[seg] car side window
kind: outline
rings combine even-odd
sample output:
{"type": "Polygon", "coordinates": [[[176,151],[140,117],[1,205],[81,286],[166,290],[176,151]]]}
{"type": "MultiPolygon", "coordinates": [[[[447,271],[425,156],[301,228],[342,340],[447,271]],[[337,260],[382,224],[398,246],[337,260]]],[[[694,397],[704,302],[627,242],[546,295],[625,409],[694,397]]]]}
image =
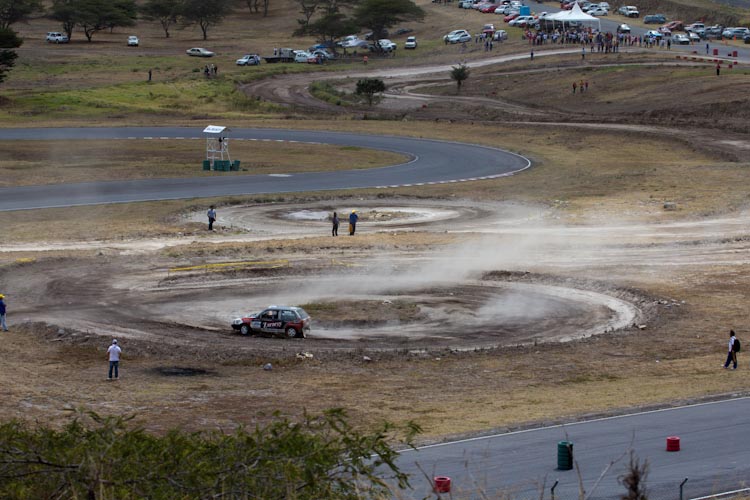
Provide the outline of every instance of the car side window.
{"type": "Polygon", "coordinates": [[[297,319],[296,314],[292,311],[288,310],[284,310],[282,311],[281,312],[281,320],[284,321],[294,321],[297,319]]]}

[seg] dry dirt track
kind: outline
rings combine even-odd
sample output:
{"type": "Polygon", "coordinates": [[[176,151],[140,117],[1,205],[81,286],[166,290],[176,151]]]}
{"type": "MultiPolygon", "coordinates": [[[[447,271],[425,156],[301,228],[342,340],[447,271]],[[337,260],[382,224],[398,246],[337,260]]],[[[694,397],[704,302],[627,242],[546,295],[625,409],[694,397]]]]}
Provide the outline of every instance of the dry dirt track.
{"type": "MultiPolygon", "coordinates": [[[[79,342],[93,336],[115,335],[154,353],[178,344],[183,352],[207,358],[240,358],[253,352],[294,350],[325,351],[468,349],[572,339],[657,321],[661,307],[681,307],[679,300],[649,296],[621,284],[635,282],[678,281],[717,265],[744,265],[750,263],[745,215],[676,223],[559,225],[552,209],[508,203],[377,199],[356,202],[363,219],[356,239],[378,231],[396,235],[416,230],[440,234],[450,232],[457,242],[425,255],[421,250],[342,250],[311,254],[280,252],[244,267],[221,272],[203,270],[169,271],[174,267],[233,261],[228,258],[190,257],[176,260],[165,255],[172,246],[190,243],[184,240],[75,244],[71,249],[96,248],[98,256],[61,260],[54,258],[23,264],[23,273],[5,267],[1,277],[15,292],[14,317],[64,328],[58,338],[79,342]],[[417,304],[420,316],[401,321],[386,317],[355,323],[335,318],[319,318],[309,339],[292,343],[264,338],[239,339],[227,326],[232,318],[274,303],[343,303],[355,308],[369,301],[417,304]]],[[[321,219],[332,210],[345,211],[329,202],[302,207],[282,204],[226,208],[219,221],[243,232],[211,239],[215,242],[251,242],[309,238],[328,231],[328,223],[321,219]]],[[[202,220],[202,214],[192,214],[185,221],[202,220]]],[[[19,248],[4,246],[1,251],[13,251],[19,248]]]]}

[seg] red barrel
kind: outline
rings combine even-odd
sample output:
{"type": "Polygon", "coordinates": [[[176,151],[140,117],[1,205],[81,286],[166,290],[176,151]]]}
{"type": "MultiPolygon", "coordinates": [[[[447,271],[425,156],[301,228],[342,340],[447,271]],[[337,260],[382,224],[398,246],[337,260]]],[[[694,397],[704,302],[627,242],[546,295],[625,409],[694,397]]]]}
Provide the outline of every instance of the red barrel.
{"type": "Polygon", "coordinates": [[[666,451],[671,452],[675,452],[680,451],[680,438],[676,436],[671,436],[666,438],[666,451]]]}
{"type": "Polygon", "coordinates": [[[434,477],[434,491],[437,493],[450,493],[451,487],[451,479],[448,477],[434,477]]]}
{"type": "Polygon", "coordinates": [[[738,51],[734,50],[732,53],[732,57],[736,57],[734,58],[738,57],[738,51]]]}
{"type": "Polygon", "coordinates": [[[714,56],[718,56],[719,52],[720,51],[716,48],[713,49],[713,54],[714,56]]]}

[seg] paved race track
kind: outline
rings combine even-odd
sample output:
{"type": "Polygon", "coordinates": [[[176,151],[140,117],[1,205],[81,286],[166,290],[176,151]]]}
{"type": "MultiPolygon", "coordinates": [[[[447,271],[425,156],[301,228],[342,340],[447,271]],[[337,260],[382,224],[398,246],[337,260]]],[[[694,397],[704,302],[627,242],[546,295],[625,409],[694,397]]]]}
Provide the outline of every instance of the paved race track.
{"type": "MultiPolygon", "coordinates": [[[[0,211],[130,202],[255,194],[388,187],[444,183],[495,178],[509,175],[530,167],[530,161],[519,155],[498,149],[462,143],[390,136],[378,136],[347,133],[270,129],[233,129],[229,136],[231,140],[291,141],[363,147],[402,153],[411,157],[411,161],[399,165],[363,170],[293,174],[287,176],[247,175],[242,174],[182,179],[157,179],[32,186],[0,189],[0,211]]],[[[198,128],[124,127],[116,128],[0,129],[0,140],[83,140],[124,139],[123,148],[127,147],[127,139],[148,139],[204,138],[198,128]]],[[[196,158],[196,169],[200,168],[200,158],[196,158]]]]}
{"type": "MultiPolygon", "coordinates": [[[[573,454],[580,467],[583,488],[592,499],[617,500],[627,492],[617,479],[624,474],[630,456],[623,456],[631,446],[640,461],[648,460],[649,468],[646,484],[650,500],[680,499],[679,486],[686,477],[683,499],[691,499],[723,492],[746,489],[750,486],[750,436],[747,416],[750,411],[750,397],[729,400],[542,428],[443,444],[402,453],[397,462],[402,470],[413,475],[412,485],[419,498],[429,498],[430,486],[421,470],[429,477],[446,476],[452,478],[452,489],[457,498],[479,498],[476,492],[483,491],[488,495],[484,498],[539,499],[541,487],[545,490],[544,498],[550,498],[550,487],[559,479],[554,498],[561,500],[579,499],[579,478],[576,470],[557,470],[557,442],[567,440],[573,443],[573,454]],[[670,436],[680,437],[680,452],[666,452],[666,439],[670,436]],[[612,461],[618,461],[602,475],[612,461]]],[[[726,374],[739,376],[739,371],[726,374]]]]}

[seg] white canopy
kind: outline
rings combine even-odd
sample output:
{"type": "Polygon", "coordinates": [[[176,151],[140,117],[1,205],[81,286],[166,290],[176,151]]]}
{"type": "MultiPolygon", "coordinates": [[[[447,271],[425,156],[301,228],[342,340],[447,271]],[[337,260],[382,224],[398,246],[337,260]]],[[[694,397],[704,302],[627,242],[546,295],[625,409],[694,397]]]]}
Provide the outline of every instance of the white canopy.
{"type": "Polygon", "coordinates": [[[546,16],[545,20],[559,21],[564,23],[567,22],[589,22],[596,21],[599,26],[599,30],[601,31],[600,19],[594,16],[592,16],[582,11],[578,3],[576,2],[571,10],[566,11],[564,10],[557,13],[546,16]]]}
{"type": "Polygon", "coordinates": [[[203,131],[204,133],[219,134],[220,134],[226,130],[228,130],[227,127],[222,126],[208,125],[203,131]]]}

